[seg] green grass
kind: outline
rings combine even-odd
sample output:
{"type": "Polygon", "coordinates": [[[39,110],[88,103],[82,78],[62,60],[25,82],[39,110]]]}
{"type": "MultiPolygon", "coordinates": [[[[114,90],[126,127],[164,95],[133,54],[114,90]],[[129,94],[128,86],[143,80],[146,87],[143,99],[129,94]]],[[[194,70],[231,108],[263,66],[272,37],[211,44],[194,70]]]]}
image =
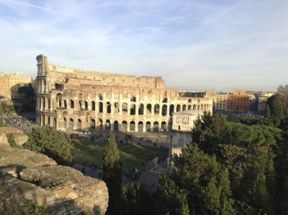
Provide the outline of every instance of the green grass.
{"type": "MultiPolygon", "coordinates": [[[[147,147],[132,143],[127,143],[125,144],[118,144],[118,148],[122,165],[123,170],[126,171],[140,166],[144,163],[151,160],[164,151],[158,148],[153,148],[147,147]]],[[[101,143],[83,142],[74,142],[74,146],[72,150],[73,159],[73,163],[78,163],[86,165],[91,165],[100,167],[102,160],[102,156],[105,144],[101,143]]]]}

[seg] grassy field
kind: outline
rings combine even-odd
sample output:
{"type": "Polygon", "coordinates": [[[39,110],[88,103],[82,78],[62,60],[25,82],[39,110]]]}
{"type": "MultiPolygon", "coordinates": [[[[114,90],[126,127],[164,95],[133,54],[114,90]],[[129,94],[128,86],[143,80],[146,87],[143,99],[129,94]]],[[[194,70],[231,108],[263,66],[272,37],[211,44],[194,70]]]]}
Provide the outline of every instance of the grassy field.
{"type": "MultiPolygon", "coordinates": [[[[151,160],[164,151],[158,148],[153,148],[147,147],[132,143],[127,143],[125,144],[118,144],[118,148],[122,165],[124,171],[135,168],[140,166],[144,163],[151,160]]],[[[75,142],[72,152],[73,156],[73,162],[82,164],[87,165],[100,166],[102,161],[102,156],[105,144],[101,143],[83,142],[75,142]]]]}

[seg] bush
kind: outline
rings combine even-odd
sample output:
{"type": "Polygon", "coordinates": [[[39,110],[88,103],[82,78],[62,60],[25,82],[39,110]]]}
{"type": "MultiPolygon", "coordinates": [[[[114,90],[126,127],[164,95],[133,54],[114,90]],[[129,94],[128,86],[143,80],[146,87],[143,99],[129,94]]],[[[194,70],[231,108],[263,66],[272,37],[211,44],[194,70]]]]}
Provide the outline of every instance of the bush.
{"type": "Polygon", "coordinates": [[[40,152],[47,155],[55,160],[59,163],[65,164],[69,164],[71,161],[72,157],[71,152],[72,144],[64,132],[58,131],[54,128],[46,126],[42,127],[39,127],[33,128],[28,140],[24,145],[24,147],[33,151],[40,152]]]}

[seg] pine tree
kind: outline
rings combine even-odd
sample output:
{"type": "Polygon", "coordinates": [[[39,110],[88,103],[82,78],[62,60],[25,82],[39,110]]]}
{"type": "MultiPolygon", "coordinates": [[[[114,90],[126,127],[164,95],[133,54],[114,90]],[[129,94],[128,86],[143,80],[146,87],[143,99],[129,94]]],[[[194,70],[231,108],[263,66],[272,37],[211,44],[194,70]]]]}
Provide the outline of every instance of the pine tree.
{"type": "Polygon", "coordinates": [[[105,182],[108,188],[109,196],[109,203],[108,207],[107,214],[113,215],[119,213],[120,206],[121,190],[121,182],[122,184],[121,175],[121,168],[120,157],[118,152],[117,145],[115,137],[115,135],[110,131],[108,138],[108,142],[104,150],[102,165],[103,173],[103,179],[105,182]]]}
{"type": "Polygon", "coordinates": [[[265,117],[269,119],[270,117],[271,119],[271,112],[270,107],[271,106],[267,105],[265,111],[265,117]]]}

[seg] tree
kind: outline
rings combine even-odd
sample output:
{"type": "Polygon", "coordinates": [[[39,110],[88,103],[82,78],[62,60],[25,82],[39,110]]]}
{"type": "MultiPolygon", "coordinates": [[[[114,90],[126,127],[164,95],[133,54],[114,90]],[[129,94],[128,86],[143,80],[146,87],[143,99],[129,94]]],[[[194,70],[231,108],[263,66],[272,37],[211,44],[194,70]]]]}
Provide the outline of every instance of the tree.
{"type": "MultiPolygon", "coordinates": [[[[166,184],[169,184],[168,188],[173,188],[166,194],[170,194],[172,200],[176,190],[180,194],[178,200],[182,199],[183,208],[185,208],[185,191],[187,194],[187,198],[190,214],[234,214],[235,212],[232,203],[229,176],[228,171],[219,163],[217,161],[215,156],[206,154],[196,146],[190,145],[182,150],[181,156],[174,158],[174,169],[171,174],[168,175],[168,180],[165,180],[166,184]],[[172,183],[168,181],[172,179],[172,183]],[[176,187],[172,184],[175,183],[176,187]]],[[[165,182],[164,187],[165,189],[165,182]]]]}
{"type": "Polygon", "coordinates": [[[52,158],[58,162],[64,164],[70,163],[72,158],[71,152],[72,146],[71,142],[70,141],[64,133],[60,131],[58,131],[54,128],[46,126],[42,127],[39,127],[33,128],[31,134],[30,132],[28,141],[24,144],[24,147],[29,149],[33,151],[40,152],[52,158]]]}
{"type": "MultiPolygon", "coordinates": [[[[269,106],[271,119],[274,125],[277,127],[279,126],[281,121],[285,116],[284,107],[283,98],[284,97],[279,94],[278,94],[271,96],[267,101],[267,106],[269,106]]],[[[268,112],[267,115],[268,117],[268,112]]]]}
{"type": "Polygon", "coordinates": [[[104,149],[103,158],[102,160],[103,178],[108,188],[109,196],[109,203],[107,211],[107,214],[113,215],[119,213],[120,205],[121,189],[122,179],[120,157],[118,152],[117,145],[115,137],[115,136],[110,130],[110,132],[108,136],[108,142],[104,149]]]}

